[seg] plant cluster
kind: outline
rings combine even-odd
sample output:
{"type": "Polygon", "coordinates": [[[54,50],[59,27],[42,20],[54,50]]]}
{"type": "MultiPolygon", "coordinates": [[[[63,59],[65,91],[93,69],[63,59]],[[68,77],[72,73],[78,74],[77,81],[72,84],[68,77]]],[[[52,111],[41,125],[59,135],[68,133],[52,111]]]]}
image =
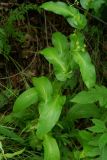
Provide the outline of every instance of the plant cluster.
{"type": "Polygon", "coordinates": [[[0,134],[13,140],[14,141],[19,143],[23,148],[17,152],[11,153],[5,153],[3,149],[2,143],[0,144],[1,154],[1,160],[10,158],[11,159],[24,153],[29,146],[38,154],[27,159],[42,160],[71,160],[69,159],[78,160],[107,160],[107,120],[106,116],[107,112],[107,90],[106,86],[97,83],[97,77],[95,65],[93,64],[85,42],[85,36],[84,32],[88,26],[87,12],[91,9],[94,14],[97,15],[101,6],[107,2],[103,0],[92,1],[86,0],[76,0],[77,6],[81,5],[85,12],[84,14],[79,12],[79,8],[64,2],[55,2],[51,1],[44,3],[38,7],[34,5],[28,5],[14,11],[11,14],[7,22],[8,27],[3,30],[1,27],[0,31],[1,35],[0,39],[3,43],[0,47],[1,51],[3,50],[3,46],[7,45],[8,33],[17,38],[17,31],[12,32],[14,21],[19,20],[24,18],[24,14],[30,9],[37,9],[41,12],[44,10],[49,11],[64,17],[70,26],[74,28],[74,32],[69,35],[68,37],[62,33],[58,31],[52,34],[52,44],[51,46],[41,50],[40,53],[53,67],[53,74],[51,77],[41,76],[32,78],[32,87],[20,94],[15,101],[12,112],[7,116],[4,117],[2,124],[0,127],[0,134]],[[77,77],[75,72],[80,72],[80,75],[84,84],[84,89],[74,94],[70,92],[68,94],[64,93],[65,89],[73,88],[75,87],[74,82],[77,77]],[[16,134],[11,128],[6,127],[7,123],[11,124],[15,122],[16,127],[22,132],[16,134]],[[42,151],[43,148],[44,154],[42,151]]]}

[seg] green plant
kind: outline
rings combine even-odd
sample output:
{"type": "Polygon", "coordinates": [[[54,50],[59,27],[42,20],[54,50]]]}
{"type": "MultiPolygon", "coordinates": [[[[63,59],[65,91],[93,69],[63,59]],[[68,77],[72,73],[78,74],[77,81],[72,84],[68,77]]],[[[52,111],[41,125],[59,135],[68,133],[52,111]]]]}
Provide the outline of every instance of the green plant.
{"type": "Polygon", "coordinates": [[[104,0],[92,1],[88,0],[84,1],[86,0],[80,0],[80,2],[83,8],[88,10],[91,9],[92,9],[96,12],[98,12],[101,6],[105,3],[107,2],[104,0]]]}
{"type": "Polygon", "coordinates": [[[83,150],[80,154],[81,159],[82,158],[89,157],[93,157],[100,156],[100,159],[106,159],[106,152],[105,154],[106,146],[106,131],[107,133],[106,124],[106,120],[105,115],[107,111],[105,108],[107,103],[105,98],[107,94],[107,88],[103,86],[96,86],[96,88],[93,88],[88,91],[82,91],[75,96],[71,101],[77,103],[77,104],[73,106],[69,112],[69,118],[71,118],[71,121],[74,121],[75,119],[82,118],[94,117],[94,118],[96,117],[98,119],[92,119],[92,121],[95,125],[91,127],[85,128],[89,130],[83,130],[79,131],[77,135],[78,139],[83,146],[83,150]],[[95,104],[98,100],[100,108],[98,108],[95,104]],[[78,111],[81,106],[82,110],[78,111]],[[88,106],[89,104],[89,108],[88,110],[88,106]],[[79,137],[78,135],[79,133],[79,137]],[[90,131],[92,132],[89,132],[90,131]]]}
{"type": "Polygon", "coordinates": [[[13,117],[17,117],[17,114],[20,119],[23,113],[26,109],[28,107],[32,104],[36,103],[38,99],[39,101],[38,107],[39,109],[39,118],[37,126],[37,131],[36,133],[38,138],[43,140],[44,142],[44,148],[46,153],[45,157],[47,157],[44,159],[52,159],[52,155],[54,154],[56,155],[55,156],[58,160],[60,156],[59,154],[58,147],[56,142],[55,139],[48,135],[49,131],[50,132],[57,122],[61,113],[62,107],[65,102],[65,96],[61,96],[59,90],[59,93],[54,92],[54,90],[50,81],[45,77],[42,77],[38,78],[33,78],[33,83],[34,87],[30,89],[29,89],[19,96],[15,103],[13,107],[13,117]],[[51,149],[48,147],[52,147],[53,150],[49,150],[51,149]],[[55,153],[54,152],[55,149],[55,153]],[[49,152],[51,153],[48,153],[49,152]]]}
{"type": "Polygon", "coordinates": [[[23,43],[24,41],[25,33],[20,31],[14,26],[15,24],[15,22],[20,21],[25,19],[25,15],[30,11],[28,10],[35,10],[37,11],[38,9],[36,4],[23,4],[21,5],[17,8],[13,10],[11,10],[8,18],[6,24],[3,25],[5,26],[0,27],[0,54],[2,54],[6,57],[10,57],[9,56],[11,50],[11,46],[9,44],[9,39],[12,38],[16,39],[18,42],[23,43]]]}
{"type": "MultiPolygon", "coordinates": [[[[81,14],[77,8],[72,5],[69,5],[63,2],[52,2],[52,1],[41,4],[40,8],[55,13],[64,17],[70,25],[74,28],[74,32],[70,34],[70,36],[66,36],[60,32],[56,32],[52,34],[52,46],[44,49],[40,51],[40,54],[44,56],[49,63],[52,64],[55,76],[50,77],[50,79],[44,76],[38,77],[39,78],[33,77],[32,80],[33,87],[25,91],[19,95],[14,104],[12,113],[4,119],[4,123],[16,121],[16,126],[19,126],[22,133],[26,133],[29,140],[26,144],[30,145],[33,149],[42,150],[42,143],[44,148],[44,160],[66,160],[70,159],[77,160],[84,159],[91,160],[106,160],[107,140],[107,120],[106,116],[107,112],[107,88],[102,85],[98,85],[96,81],[96,73],[95,68],[91,61],[91,57],[86,46],[85,41],[85,33],[83,32],[87,26],[87,20],[85,14],[81,14]],[[75,76],[76,71],[80,71],[82,79],[84,83],[84,89],[78,93],[72,93],[72,96],[70,91],[68,95],[64,94],[65,88],[65,83],[74,82],[75,76]],[[78,120],[84,120],[83,126],[78,126],[78,120]],[[33,113],[31,113],[31,108],[33,109],[33,113]]],[[[80,0],[80,3],[85,10],[93,9],[96,13],[104,2],[106,1],[100,0],[97,2],[80,0]]],[[[1,130],[4,136],[9,132],[14,139],[15,140],[21,141],[20,139],[22,135],[18,138],[13,132],[9,131],[5,127],[5,130],[1,130]]],[[[24,145],[26,145],[25,138],[25,136],[22,140],[24,145]]],[[[41,159],[43,159],[43,155],[41,153],[41,159]]],[[[11,26],[13,24],[14,18],[13,18],[11,26]]],[[[69,85],[73,88],[73,84],[69,85]]],[[[39,159],[40,157],[36,158],[39,159]]]]}
{"type": "Polygon", "coordinates": [[[79,65],[81,74],[84,82],[89,89],[95,85],[96,78],[95,69],[91,62],[91,61],[90,57],[85,48],[84,40],[84,36],[79,32],[77,32],[73,34],[70,35],[70,42],[67,42],[67,38],[62,34],[58,32],[57,32],[53,34],[52,38],[52,42],[54,46],[54,47],[47,48],[41,51],[41,55],[42,53],[46,59],[53,65],[55,73],[57,79],[61,81],[65,81],[66,80],[72,76],[72,73],[75,69],[76,65],[79,65]],[[73,64],[76,63],[75,65],[73,64]]]}
{"type": "Polygon", "coordinates": [[[64,16],[70,25],[78,29],[83,29],[86,25],[87,21],[85,16],[79,12],[80,11],[73,6],[74,5],[70,6],[63,2],[55,2],[51,1],[49,2],[44,3],[41,5],[41,9],[42,8],[49,11],[56,13],[56,14],[64,16]]]}

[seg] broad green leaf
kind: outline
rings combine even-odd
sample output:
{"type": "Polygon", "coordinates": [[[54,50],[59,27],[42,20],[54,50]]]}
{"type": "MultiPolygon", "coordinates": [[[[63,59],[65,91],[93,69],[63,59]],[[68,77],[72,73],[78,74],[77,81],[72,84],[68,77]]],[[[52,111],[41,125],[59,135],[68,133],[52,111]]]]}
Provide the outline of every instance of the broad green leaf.
{"type": "Polygon", "coordinates": [[[87,21],[84,15],[80,14],[78,10],[77,9],[72,7],[73,8],[70,7],[73,13],[73,16],[72,17],[68,17],[67,20],[70,25],[75,28],[80,29],[84,28],[86,26],[87,22],[87,21]]]}
{"type": "Polygon", "coordinates": [[[88,10],[89,9],[91,5],[91,1],[89,0],[80,0],[80,2],[83,8],[88,10]]]}
{"type": "Polygon", "coordinates": [[[45,135],[46,134],[54,127],[58,120],[60,116],[63,104],[65,103],[65,97],[63,96],[57,95],[54,97],[46,103],[40,103],[39,108],[39,112],[40,116],[37,128],[37,135],[39,138],[43,138],[45,135]]]}
{"type": "Polygon", "coordinates": [[[45,58],[49,61],[49,63],[53,64],[54,69],[55,73],[57,79],[61,81],[65,81],[69,76],[70,78],[70,73],[68,72],[69,66],[65,60],[65,57],[60,57],[60,54],[58,54],[58,50],[55,48],[52,47],[44,49],[41,51],[41,54],[43,54],[45,58]]]}
{"type": "Polygon", "coordinates": [[[105,133],[100,136],[102,137],[100,137],[98,142],[100,149],[102,149],[106,146],[104,145],[107,145],[107,133],[105,133]]]}
{"type": "Polygon", "coordinates": [[[73,102],[81,104],[86,104],[93,103],[99,100],[98,99],[97,93],[95,88],[93,88],[88,91],[82,91],[77,94],[72,100],[71,98],[71,102],[73,102]]]}
{"type": "Polygon", "coordinates": [[[17,112],[15,113],[20,112],[22,112],[27,108],[38,101],[38,97],[35,87],[31,88],[25,91],[20,95],[19,95],[14,104],[13,108],[13,112],[17,112]]]}
{"type": "Polygon", "coordinates": [[[51,1],[49,2],[44,3],[41,5],[42,6],[40,7],[44,9],[63,16],[66,18],[67,18],[68,23],[72,26],[76,28],[80,29],[84,28],[87,22],[85,16],[78,12],[80,11],[73,6],[70,6],[63,2],[55,2],[51,1]]]}
{"type": "Polygon", "coordinates": [[[82,78],[87,87],[87,88],[91,88],[91,87],[95,86],[96,80],[96,75],[95,68],[93,64],[91,64],[89,59],[90,59],[87,52],[86,53],[80,54],[79,54],[76,56],[75,57],[76,61],[78,59],[79,60],[78,63],[80,67],[80,71],[82,76],[82,78]]]}
{"type": "Polygon", "coordinates": [[[3,135],[10,138],[11,139],[20,143],[24,143],[24,140],[14,132],[7,127],[5,126],[0,125],[0,135],[3,135]]]}
{"type": "Polygon", "coordinates": [[[61,59],[59,53],[58,55],[58,50],[56,48],[50,47],[51,48],[47,48],[41,51],[41,52],[45,57],[48,61],[49,59],[49,62],[53,64],[54,66],[54,64],[59,66],[63,72],[66,72],[66,67],[64,63],[61,59]]]}
{"type": "Polygon", "coordinates": [[[38,93],[38,95],[41,99],[42,100],[46,102],[48,101],[52,94],[53,90],[51,82],[49,81],[47,77],[41,76],[43,77],[35,78],[37,77],[32,78],[33,85],[35,86],[38,93]]]}
{"type": "Polygon", "coordinates": [[[60,15],[65,16],[63,17],[73,16],[72,12],[70,11],[68,5],[66,3],[62,2],[55,2],[51,1],[49,2],[43,3],[40,7],[48,11],[50,11],[60,15]]]}
{"type": "MultiPolygon", "coordinates": [[[[80,159],[82,158],[83,160],[83,158],[87,159],[89,157],[94,158],[95,157],[100,155],[100,151],[98,147],[94,147],[87,144],[83,147],[83,151],[81,152],[80,159]]],[[[93,160],[95,159],[91,159],[93,160]]]]}
{"type": "Polygon", "coordinates": [[[8,153],[4,154],[5,157],[10,159],[11,158],[12,158],[21,154],[25,151],[25,149],[21,149],[23,150],[20,150],[16,152],[12,153],[8,153]]]}
{"type": "Polygon", "coordinates": [[[98,95],[98,99],[101,107],[102,105],[103,107],[107,108],[107,88],[104,86],[96,86],[96,95],[98,95]]]}
{"type": "MultiPolygon", "coordinates": [[[[77,137],[79,142],[82,146],[83,147],[83,151],[82,151],[80,156],[81,158],[94,157],[100,154],[100,151],[98,145],[92,145],[88,144],[90,143],[91,140],[92,142],[92,138],[94,142],[94,138],[93,134],[88,131],[84,130],[80,130],[79,132],[78,130],[78,137],[77,137]]],[[[95,141],[94,143],[96,143],[96,138],[95,141]]],[[[98,142],[98,139],[97,140],[98,142]]]]}
{"type": "Polygon", "coordinates": [[[82,118],[98,117],[100,116],[100,111],[96,105],[94,104],[77,104],[73,106],[72,106],[69,111],[67,115],[67,119],[70,121],[82,118]]]}
{"type": "Polygon", "coordinates": [[[52,43],[56,49],[57,49],[61,56],[66,56],[65,59],[67,57],[67,53],[65,52],[68,52],[68,44],[67,37],[60,32],[56,32],[52,34],[52,43]]]}
{"type": "Polygon", "coordinates": [[[98,146],[97,144],[96,146],[96,144],[98,141],[98,139],[99,137],[96,138],[91,132],[84,130],[80,130],[78,133],[79,137],[78,135],[78,140],[82,146],[83,147],[83,151],[81,153],[80,158],[86,158],[86,159],[90,157],[90,158],[93,157],[93,158],[100,155],[100,150],[98,146]],[[90,143],[93,139],[94,142],[92,143],[95,143],[95,145],[90,145],[90,143]]]}
{"type": "Polygon", "coordinates": [[[83,104],[93,103],[99,101],[100,105],[100,106],[104,106],[106,109],[107,105],[107,97],[106,99],[107,95],[107,88],[103,86],[97,86],[94,88],[92,88],[88,91],[82,91],[75,96],[71,101],[74,102],[78,103],[83,104]]]}
{"type": "Polygon", "coordinates": [[[80,33],[79,32],[77,33],[71,34],[70,39],[70,45],[71,53],[76,63],[79,65],[81,74],[84,82],[88,88],[90,88],[94,86],[95,86],[96,80],[96,74],[94,65],[91,63],[91,59],[88,53],[85,48],[84,43],[84,36],[80,33]]]}
{"type": "Polygon", "coordinates": [[[100,8],[102,5],[103,4],[105,3],[105,0],[80,0],[80,2],[83,8],[86,9],[94,9],[95,12],[97,12],[100,8]]]}
{"type": "MultiPolygon", "coordinates": [[[[70,46],[71,51],[77,52],[82,51],[86,50],[85,49],[84,38],[83,34],[82,34],[79,32],[74,32],[74,33],[70,35],[70,43],[71,41],[70,46]]],[[[74,52],[73,54],[75,54],[74,52]]]]}
{"type": "Polygon", "coordinates": [[[98,119],[92,119],[92,121],[95,125],[91,127],[87,128],[89,130],[95,133],[102,133],[106,131],[106,127],[104,122],[98,119]]]}
{"type": "Polygon", "coordinates": [[[101,6],[105,3],[106,5],[107,2],[104,0],[99,0],[95,1],[93,0],[91,6],[92,10],[93,8],[95,12],[98,12],[101,6]]]}
{"type": "Polygon", "coordinates": [[[85,130],[79,130],[77,135],[75,136],[79,139],[78,140],[82,146],[84,146],[88,144],[89,145],[94,147],[98,147],[98,143],[100,135],[99,134],[95,135],[89,131],[85,130]]]}
{"type": "Polygon", "coordinates": [[[6,123],[14,123],[15,119],[20,119],[25,117],[25,114],[27,117],[27,114],[31,115],[27,112],[25,111],[27,110],[22,110],[24,111],[17,112],[13,112],[8,115],[4,117],[3,121],[4,125],[6,123]]]}
{"type": "Polygon", "coordinates": [[[44,149],[44,160],[60,160],[60,153],[58,145],[56,141],[53,137],[49,135],[45,135],[43,143],[44,149]]]}

